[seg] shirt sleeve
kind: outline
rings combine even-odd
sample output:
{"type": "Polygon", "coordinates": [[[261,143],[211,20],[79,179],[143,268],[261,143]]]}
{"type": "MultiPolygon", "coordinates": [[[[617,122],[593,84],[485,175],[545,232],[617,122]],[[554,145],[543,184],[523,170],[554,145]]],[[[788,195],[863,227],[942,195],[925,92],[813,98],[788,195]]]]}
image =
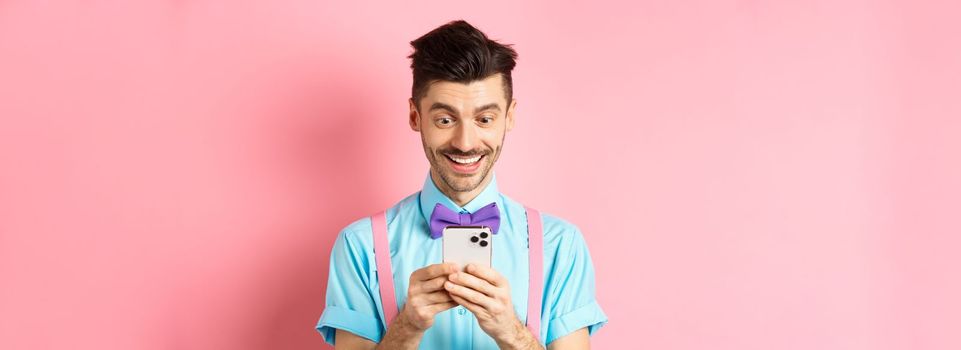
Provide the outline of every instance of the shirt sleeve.
{"type": "Polygon", "coordinates": [[[350,226],[339,234],[332,248],[330,256],[330,265],[325,308],[316,326],[316,330],[322,335],[327,343],[334,345],[336,330],[341,329],[378,343],[383,335],[379,303],[379,294],[373,285],[371,276],[377,272],[372,268],[373,258],[373,250],[368,248],[373,243],[366,240],[350,226]]]}
{"type": "Polygon", "coordinates": [[[571,225],[566,227],[556,229],[564,231],[558,237],[552,267],[545,279],[545,304],[549,308],[546,337],[547,344],[563,336],[585,327],[591,336],[609,321],[595,298],[595,283],[593,263],[586,243],[579,229],[571,225]]]}

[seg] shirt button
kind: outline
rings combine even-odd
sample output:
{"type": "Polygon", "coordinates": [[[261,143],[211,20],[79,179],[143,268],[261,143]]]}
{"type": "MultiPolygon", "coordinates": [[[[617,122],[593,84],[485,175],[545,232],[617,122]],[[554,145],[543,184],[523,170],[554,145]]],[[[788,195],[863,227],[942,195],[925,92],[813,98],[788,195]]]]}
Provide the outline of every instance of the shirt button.
{"type": "Polygon", "coordinates": [[[459,306],[457,311],[459,315],[464,315],[466,314],[466,310],[463,306],[459,306]]]}

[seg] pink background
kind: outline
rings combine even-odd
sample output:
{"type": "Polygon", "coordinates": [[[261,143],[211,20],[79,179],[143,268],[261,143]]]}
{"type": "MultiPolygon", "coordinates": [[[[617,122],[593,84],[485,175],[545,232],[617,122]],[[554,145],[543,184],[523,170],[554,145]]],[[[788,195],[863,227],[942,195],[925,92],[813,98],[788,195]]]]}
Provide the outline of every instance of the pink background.
{"type": "Polygon", "coordinates": [[[521,55],[515,75],[518,119],[497,169],[502,190],[515,199],[568,219],[583,228],[595,261],[598,297],[611,322],[592,339],[598,349],[961,349],[961,43],[957,1],[647,1],[600,5],[587,2],[406,2],[402,4],[327,4],[316,1],[5,1],[0,8],[0,349],[325,349],[313,327],[323,308],[330,245],[340,227],[418,190],[428,168],[418,136],[406,126],[410,40],[449,20],[465,17],[493,37],[515,45],[521,55]]]}

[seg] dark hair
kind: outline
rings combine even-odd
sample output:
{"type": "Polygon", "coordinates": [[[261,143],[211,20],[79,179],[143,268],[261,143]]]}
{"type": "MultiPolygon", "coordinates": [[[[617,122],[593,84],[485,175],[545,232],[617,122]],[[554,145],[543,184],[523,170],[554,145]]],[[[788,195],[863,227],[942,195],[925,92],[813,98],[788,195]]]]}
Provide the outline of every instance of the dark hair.
{"type": "Polygon", "coordinates": [[[517,54],[510,46],[502,44],[490,39],[482,32],[463,20],[457,20],[438,27],[410,43],[414,50],[409,56],[413,73],[412,96],[415,106],[426,93],[430,83],[436,80],[466,83],[483,79],[498,73],[502,74],[507,103],[509,104],[512,98],[512,83],[511,72],[515,65],[517,54]]]}

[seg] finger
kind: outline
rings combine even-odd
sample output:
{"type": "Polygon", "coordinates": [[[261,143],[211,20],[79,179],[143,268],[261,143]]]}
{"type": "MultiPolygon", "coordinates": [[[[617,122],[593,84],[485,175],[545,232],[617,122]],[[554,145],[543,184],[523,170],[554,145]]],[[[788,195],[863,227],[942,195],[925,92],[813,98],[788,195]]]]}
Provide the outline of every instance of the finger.
{"type": "Polygon", "coordinates": [[[453,264],[447,263],[441,264],[433,264],[423,268],[417,270],[411,274],[411,279],[415,281],[425,281],[430,280],[439,276],[445,276],[455,271],[453,264]]]}
{"type": "Polygon", "coordinates": [[[456,284],[452,282],[448,282],[444,284],[446,289],[453,297],[456,296],[486,308],[490,306],[496,300],[479,292],[464,286],[456,284]]]}
{"type": "Polygon", "coordinates": [[[445,291],[437,291],[439,292],[430,293],[422,295],[423,299],[428,302],[424,304],[430,304],[448,302],[453,301],[449,293],[445,291]]]}
{"type": "Polygon", "coordinates": [[[429,293],[412,296],[409,300],[409,303],[413,306],[419,307],[433,304],[437,303],[448,302],[452,301],[450,294],[446,291],[439,291],[437,292],[429,293]]]}
{"type": "Polygon", "coordinates": [[[439,290],[443,290],[443,284],[448,280],[448,276],[441,276],[425,281],[416,282],[411,285],[411,294],[417,294],[433,292],[439,290]]]}
{"type": "Polygon", "coordinates": [[[452,298],[451,301],[439,303],[434,304],[429,306],[429,308],[430,312],[436,315],[438,313],[455,307],[458,306],[458,302],[457,304],[452,298]]]}
{"type": "Polygon", "coordinates": [[[448,278],[456,284],[465,286],[482,293],[490,297],[495,297],[500,294],[497,287],[488,282],[468,273],[453,273],[448,278]]]}
{"type": "Polygon", "coordinates": [[[430,280],[439,276],[443,275],[448,272],[449,267],[442,264],[433,264],[422,268],[415,271],[411,274],[411,280],[414,282],[425,281],[430,280]]]}
{"type": "Polygon", "coordinates": [[[465,307],[475,315],[486,312],[486,310],[481,306],[477,304],[471,302],[465,299],[455,295],[452,295],[452,299],[458,304],[465,307]]]}
{"type": "Polygon", "coordinates": [[[465,271],[470,274],[487,281],[493,285],[498,287],[502,287],[508,284],[506,279],[499,273],[495,270],[489,267],[480,265],[472,264],[467,264],[465,271]]]}

